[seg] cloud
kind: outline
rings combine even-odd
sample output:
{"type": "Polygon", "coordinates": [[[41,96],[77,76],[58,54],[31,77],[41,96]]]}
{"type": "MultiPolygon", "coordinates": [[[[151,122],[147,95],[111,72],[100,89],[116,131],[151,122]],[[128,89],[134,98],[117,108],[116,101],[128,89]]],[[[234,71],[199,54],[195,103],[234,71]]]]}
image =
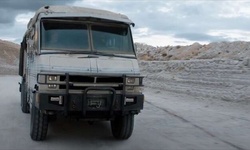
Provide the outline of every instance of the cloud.
{"type": "Polygon", "coordinates": [[[32,12],[36,11],[38,9],[43,6],[48,5],[63,5],[68,4],[73,2],[75,1],[57,0],[20,0],[1,0],[0,3],[0,14],[1,12],[0,19],[0,23],[4,24],[10,23],[14,23],[15,16],[16,16],[21,13],[32,12]]]}
{"type": "MultiPolygon", "coordinates": [[[[184,39],[189,41],[198,42],[206,42],[234,40],[244,40],[248,39],[246,34],[243,33],[250,31],[250,18],[249,20],[250,12],[249,10],[250,4],[249,2],[241,2],[236,4],[223,1],[204,1],[198,2],[194,1],[190,2],[177,1],[173,2],[165,2],[166,6],[169,6],[164,13],[159,11],[154,13],[148,12],[137,14],[135,20],[139,20],[139,22],[135,22],[140,28],[147,27],[152,34],[165,36],[169,35],[173,35],[174,37],[184,39]],[[231,31],[240,30],[242,31],[237,33],[239,34],[233,38],[225,34],[211,35],[207,34],[212,30],[220,31],[227,30],[227,33],[231,31]],[[226,17],[222,15],[233,16],[235,17],[226,17]]],[[[156,5],[157,9],[162,6],[156,5]]]]}
{"type": "Polygon", "coordinates": [[[20,42],[22,38],[24,33],[26,30],[27,24],[30,19],[34,15],[35,11],[41,7],[48,5],[63,5],[75,2],[76,0],[69,1],[65,0],[38,0],[40,1],[34,0],[0,0],[0,39],[9,40],[18,43],[20,42]]]}
{"type": "Polygon", "coordinates": [[[175,45],[189,45],[193,43],[194,42],[181,38],[176,38],[171,35],[148,35],[150,36],[139,37],[139,39],[136,35],[134,38],[134,39],[136,42],[148,44],[154,46],[158,46],[175,45]]]}
{"type": "Polygon", "coordinates": [[[1,3],[0,8],[3,8],[9,10],[17,10],[15,11],[22,10],[34,11],[36,10],[43,6],[48,5],[61,5],[74,2],[75,1],[59,0],[40,0],[36,1],[32,0],[24,0],[20,1],[14,0],[1,0],[1,3]]]}
{"type": "Polygon", "coordinates": [[[0,15],[1,13],[0,18],[0,24],[4,24],[13,23],[15,15],[16,15],[16,13],[7,11],[7,9],[1,9],[0,7],[0,15]]]}
{"type": "Polygon", "coordinates": [[[248,40],[250,28],[249,23],[250,25],[250,2],[246,1],[217,1],[205,0],[201,1],[195,0],[161,0],[157,1],[147,0],[78,0],[71,1],[65,0],[41,0],[37,1],[33,0],[24,0],[20,1],[14,0],[0,0],[0,37],[7,37],[10,39],[18,39],[17,37],[25,32],[27,22],[37,9],[45,5],[50,5],[54,4],[59,5],[64,5],[62,4],[109,10],[127,15],[137,25],[132,30],[134,34],[135,41],[146,43],[147,42],[156,43],[152,45],[164,45],[162,44],[169,45],[184,43],[183,44],[195,42],[207,43],[212,41],[235,40],[248,40]]]}
{"type": "Polygon", "coordinates": [[[20,14],[15,17],[15,21],[18,23],[27,25],[30,20],[30,18],[32,18],[34,16],[35,12],[27,12],[29,13],[20,14]]]}
{"type": "Polygon", "coordinates": [[[224,38],[228,41],[250,41],[250,31],[236,30],[212,30],[208,32],[209,35],[214,36],[219,36],[224,38]]]}
{"type": "Polygon", "coordinates": [[[211,34],[211,35],[203,33],[178,33],[180,34],[175,34],[174,37],[178,38],[182,38],[186,39],[190,41],[200,41],[207,42],[205,41],[212,42],[226,40],[227,40],[223,35],[219,34],[211,34]]]}

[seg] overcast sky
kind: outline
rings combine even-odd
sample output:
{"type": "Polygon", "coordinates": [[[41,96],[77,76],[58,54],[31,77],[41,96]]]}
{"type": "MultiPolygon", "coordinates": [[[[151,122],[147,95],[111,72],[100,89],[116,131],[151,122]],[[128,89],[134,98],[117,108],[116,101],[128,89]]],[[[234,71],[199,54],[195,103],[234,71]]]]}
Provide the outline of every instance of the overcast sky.
{"type": "Polygon", "coordinates": [[[8,40],[19,43],[23,35],[26,30],[26,26],[29,20],[37,9],[45,5],[70,5],[95,8],[108,10],[124,14],[134,21],[136,25],[132,30],[134,37],[134,41],[156,46],[179,45],[188,45],[197,42],[204,44],[211,42],[224,41],[250,41],[250,1],[243,1],[209,0],[0,0],[0,39],[8,40]]]}

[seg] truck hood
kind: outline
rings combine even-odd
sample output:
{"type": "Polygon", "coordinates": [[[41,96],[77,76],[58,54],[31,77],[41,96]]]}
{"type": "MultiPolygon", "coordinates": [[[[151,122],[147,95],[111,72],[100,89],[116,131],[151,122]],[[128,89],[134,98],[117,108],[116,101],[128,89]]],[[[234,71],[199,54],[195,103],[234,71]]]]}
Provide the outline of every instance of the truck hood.
{"type": "Polygon", "coordinates": [[[40,55],[38,60],[37,67],[41,69],[39,70],[42,72],[50,72],[67,73],[65,72],[72,73],[86,73],[107,74],[140,74],[138,63],[136,59],[124,58],[116,57],[102,56],[98,56],[98,58],[89,58],[85,55],[81,56],[61,55],[52,56],[44,55],[40,55]]]}

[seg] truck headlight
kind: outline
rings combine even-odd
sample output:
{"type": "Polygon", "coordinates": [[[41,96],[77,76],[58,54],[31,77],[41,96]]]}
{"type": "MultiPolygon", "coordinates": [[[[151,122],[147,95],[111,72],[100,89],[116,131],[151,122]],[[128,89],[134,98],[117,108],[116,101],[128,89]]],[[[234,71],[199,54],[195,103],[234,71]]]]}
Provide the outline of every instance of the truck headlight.
{"type": "Polygon", "coordinates": [[[135,83],[135,79],[137,78],[128,77],[130,78],[127,78],[127,83],[130,84],[134,84],[135,83]]]}
{"type": "Polygon", "coordinates": [[[48,75],[48,81],[57,81],[58,77],[54,75],[48,75]]]}
{"type": "Polygon", "coordinates": [[[126,80],[126,85],[133,85],[138,86],[142,85],[142,79],[144,78],[136,77],[127,77],[126,80]]]}
{"type": "Polygon", "coordinates": [[[60,79],[60,76],[58,75],[50,75],[42,74],[38,74],[37,78],[37,82],[40,84],[53,84],[57,83],[60,79]]]}

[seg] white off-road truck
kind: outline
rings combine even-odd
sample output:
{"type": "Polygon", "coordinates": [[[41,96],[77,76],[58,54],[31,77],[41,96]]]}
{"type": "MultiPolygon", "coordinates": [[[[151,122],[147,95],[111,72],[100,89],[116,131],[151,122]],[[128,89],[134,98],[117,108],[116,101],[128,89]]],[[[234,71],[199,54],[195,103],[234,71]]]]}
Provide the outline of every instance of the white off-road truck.
{"type": "Polygon", "coordinates": [[[49,121],[59,115],[74,117],[78,119],[84,119],[88,121],[95,121],[106,120],[111,122],[111,127],[113,136],[118,139],[128,139],[131,135],[133,131],[134,121],[134,115],[138,114],[143,109],[144,97],[141,91],[143,78],[140,73],[130,28],[134,23],[124,15],[108,11],[78,7],[64,6],[46,6],[39,9],[27,25],[27,30],[21,43],[20,55],[19,74],[22,78],[20,85],[21,99],[21,108],[24,113],[31,113],[30,135],[33,140],[39,141],[46,139],[49,121]]]}

